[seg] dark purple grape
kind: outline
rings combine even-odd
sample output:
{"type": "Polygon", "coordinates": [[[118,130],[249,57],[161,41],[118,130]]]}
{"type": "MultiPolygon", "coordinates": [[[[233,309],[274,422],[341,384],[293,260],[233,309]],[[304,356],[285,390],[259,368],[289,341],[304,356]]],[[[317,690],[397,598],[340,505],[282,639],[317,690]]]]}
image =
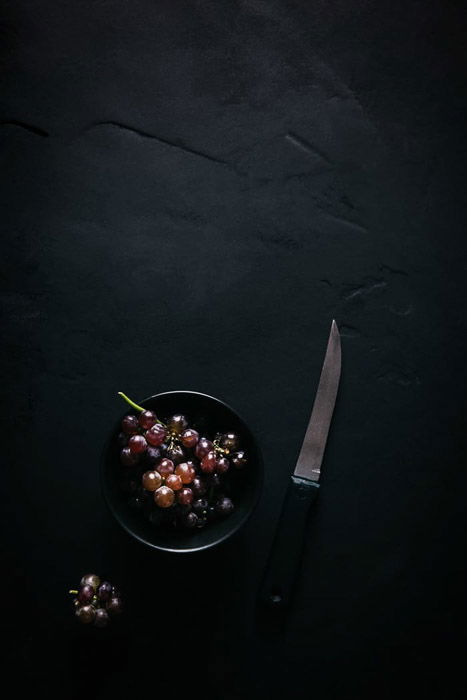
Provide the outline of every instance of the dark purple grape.
{"type": "Polygon", "coordinates": [[[146,430],[150,429],[155,424],[157,420],[157,416],[153,412],[148,410],[143,410],[139,415],[139,423],[142,428],[146,430]]]}
{"type": "Polygon", "coordinates": [[[178,435],[187,429],[188,425],[188,421],[187,421],[186,417],[180,414],[176,414],[170,418],[167,422],[167,426],[170,431],[178,435]]]}
{"type": "Polygon", "coordinates": [[[230,432],[222,435],[220,439],[220,446],[224,449],[228,450],[230,452],[238,450],[240,442],[239,437],[234,433],[230,432]]]}
{"type": "Polygon", "coordinates": [[[129,467],[133,467],[137,465],[139,461],[139,455],[132,452],[128,446],[122,448],[120,454],[120,461],[123,466],[129,467]]]}
{"type": "Polygon", "coordinates": [[[215,506],[211,505],[209,505],[207,511],[207,519],[210,521],[217,519],[217,514],[215,506]]]}
{"type": "Polygon", "coordinates": [[[160,448],[149,445],[147,449],[143,456],[144,463],[148,466],[153,466],[161,457],[160,448]]]}
{"type": "Polygon", "coordinates": [[[153,446],[161,446],[164,442],[167,432],[164,426],[157,423],[151,427],[145,434],[146,439],[149,444],[153,446]]]}
{"type": "Polygon", "coordinates": [[[191,488],[182,488],[176,495],[177,503],[184,505],[188,505],[192,503],[194,497],[193,492],[191,488]]]}
{"type": "Polygon", "coordinates": [[[176,444],[167,448],[166,452],[166,456],[174,462],[174,464],[178,464],[182,462],[186,459],[186,455],[185,451],[181,445],[176,444]]]}
{"type": "Polygon", "coordinates": [[[200,477],[195,477],[190,485],[192,491],[195,498],[200,498],[205,495],[207,491],[207,487],[206,483],[204,479],[200,477]]]}
{"type": "Polygon", "coordinates": [[[219,474],[215,473],[209,477],[209,485],[210,489],[211,487],[216,490],[220,489],[222,486],[223,482],[219,474]]]}
{"type": "Polygon", "coordinates": [[[122,602],[120,598],[113,595],[106,604],[106,610],[112,615],[120,614],[122,611],[122,602]]]}
{"type": "Polygon", "coordinates": [[[195,454],[199,459],[203,459],[213,448],[213,443],[205,437],[201,437],[198,442],[195,449],[195,454]]]}
{"type": "Polygon", "coordinates": [[[188,513],[183,517],[182,516],[181,523],[182,525],[187,528],[193,528],[197,525],[198,521],[198,516],[192,511],[188,513]]]}
{"type": "Polygon", "coordinates": [[[137,417],[131,414],[127,414],[123,419],[121,423],[121,427],[123,432],[129,435],[132,435],[138,432],[139,428],[139,423],[137,417]]]}
{"type": "Polygon", "coordinates": [[[112,594],[112,586],[109,582],[105,581],[100,584],[97,593],[97,595],[100,601],[105,602],[111,598],[112,594]]]}
{"type": "Polygon", "coordinates": [[[216,472],[219,474],[223,474],[228,471],[229,467],[230,467],[230,463],[228,459],[224,457],[222,457],[217,460],[216,468],[216,472]]]}
{"type": "Polygon", "coordinates": [[[230,457],[231,462],[233,466],[237,469],[241,469],[246,465],[247,461],[247,459],[244,451],[239,451],[237,452],[232,454],[230,457]]]}
{"type": "Polygon", "coordinates": [[[124,447],[127,446],[128,440],[129,435],[123,432],[120,432],[118,435],[117,440],[120,447],[124,447]]]}
{"type": "Polygon", "coordinates": [[[89,585],[95,590],[96,592],[101,582],[99,576],[98,576],[94,574],[87,574],[82,577],[82,578],[80,582],[80,586],[89,585]]]}
{"type": "Polygon", "coordinates": [[[91,605],[85,605],[77,608],[75,613],[81,623],[88,624],[93,622],[95,618],[96,613],[96,609],[91,605]]]}
{"type": "Polygon", "coordinates": [[[215,507],[218,515],[225,517],[231,514],[234,509],[234,505],[231,499],[227,497],[221,497],[217,502],[215,507]]]}
{"type": "Polygon", "coordinates": [[[140,454],[146,451],[148,445],[146,440],[144,436],[140,435],[132,435],[129,440],[128,445],[130,451],[134,454],[140,454]]]}
{"type": "Polygon", "coordinates": [[[205,498],[201,498],[194,501],[193,501],[192,505],[192,509],[196,514],[200,516],[207,511],[208,506],[208,502],[205,498]]]}
{"type": "Polygon", "coordinates": [[[94,587],[88,584],[85,584],[80,587],[78,594],[78,600],[80,604],[85,605],[91,603],[95,593],[94,587]]]}
{"type": "Polygon", "coordinates": [[[107,625],[109,621],[109,615],[107,611],[103,608],[98,608],[95,613],[94,624],[96,627],[100,627],[101,628],[107,626],[107,625]]]}

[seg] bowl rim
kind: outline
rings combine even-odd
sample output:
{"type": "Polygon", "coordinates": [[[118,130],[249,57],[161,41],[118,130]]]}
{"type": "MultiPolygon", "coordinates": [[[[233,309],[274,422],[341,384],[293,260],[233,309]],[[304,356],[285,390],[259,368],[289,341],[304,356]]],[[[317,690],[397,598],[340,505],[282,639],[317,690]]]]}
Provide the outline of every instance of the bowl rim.
{"type": "Polygon", "coordinates": [[[245,427],[254,441],[257,453],[259,470],[254,498],[251,506],[234,528],[212,542],[199,546],[181,549],[158,545],[151,542],[133,531],[124,521],[111,502],[107,492],[106,480],[104,476],[105,472],[106,459],[114,434],[112,430],[105,441],[101,451],[100,464],[100,482],[101,492],[107,507],[116,521],[130,536],[145,545],[160,551],[181,554],[187,554],[207,550],[223,542],[237,533],[246,523],[256,509],[262,492],[264,477],[264,464],[262,454],[257,441],[247,423],[241,415],[223,400],[205,393],[193,390],[170,390],[149,396],[137,402],[143,406],[148,401],[172,394],[190,394],[207,398],[222,405],[230,411],[245,427]]]}

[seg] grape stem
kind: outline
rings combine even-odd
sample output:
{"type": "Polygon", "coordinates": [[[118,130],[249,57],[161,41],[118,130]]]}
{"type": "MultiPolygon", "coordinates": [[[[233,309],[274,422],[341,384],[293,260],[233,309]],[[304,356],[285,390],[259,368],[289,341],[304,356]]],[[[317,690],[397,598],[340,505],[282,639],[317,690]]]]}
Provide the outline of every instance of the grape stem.
{"type": "Polygon", "coordinates": [[[78,594],[78,590],[69,590],[69,594],[76,595],[78,594]]]}
{"type": "MultiPolygon", "coordinates": [[[[127,395],[120,391],[118,394],[120,396],[133,408],[138,411],[141,412],[145,411],[146,409],[140,406],[131,400],[127,395]]],[[[163,422],[156,418],[156,422],[166,427],[164,423],[163,422]]]]}
{"type": "Polygon", "coordinates": [[[120,391],[118,394],[120,396],[131,406],[136,410],[140,412],[146,410],[142,407],[138,405],[130,399],[127,395],[120,391]]]}

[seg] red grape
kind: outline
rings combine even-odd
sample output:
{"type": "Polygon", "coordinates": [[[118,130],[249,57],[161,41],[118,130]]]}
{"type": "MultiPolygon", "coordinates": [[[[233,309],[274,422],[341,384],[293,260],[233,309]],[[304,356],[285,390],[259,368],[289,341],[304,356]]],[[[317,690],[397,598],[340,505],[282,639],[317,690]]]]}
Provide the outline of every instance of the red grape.
{"type": "Polygon", "coordinates": [[[156,490],[154,494],[154,499],[157,505],[162,508],[169,508],[174,502],[175,496],[174,491],[166,486],[162,486],[156,490]]]}
{"type": "Polygon", "coordinates": [[[156,415],[152,411],[144,410],[139,415],[139,422],[140,426],[144,429],[149,429],[156,423],[157,419],[156,415]]]}
{"type": "Polygon", "coordinates": [[[177,465],[175,469],[175,473],[180,477],[183,484],[190,484],[193,480],[196,473],[194,467],[190,464],[185,462],[177,465]]]}
{"type": "Polygon", "coordinates": [[[192,489],[188,488],[183,488],[176,494],[177,500],[177,502],[183,505],[188,505],[192,503],[193,499],[193,493],[192,489]]]}
{"type": "Polygon", "coordinates": [[[94,624],[97,627],[104,627],[108,624],[109,620],[109,615],[107,611],[103,608],[98,608],[95,613],[94,624]]]}
{"type": "Polygon", "coordinates": [[[190,448],[194,447],[197,443],[199,439],[199,435],[197,431],[189,428],[182,433],[180,438],[182,443],[185,447],[190,448]]]}
{"type": "Polygon", "coordinates": [[[137,417],[131,414],[128,414],[122,419],[121,426],[123,432],[129,435],[137,433],[139,428],[139,423],[137,417]]]}
{"type": "Polygon", "coordinates": [[[105,581],[100,584],[97,593],[99,600],[104,602],[110,599],[110,598],[112,594],[112,586],[109,582],[105,581]]]}
{"type": "Polygon", "coordinates": [[[174,472],[174,464],[171,460],[167,458],[163,458],[157,466],[157,470],[162,477],[166,478],[174,472]]]}
{"type": "Polygon", "coordinates": [[[181,489],[183,484],[182,485],[182,480],[179,475],[175,474],[171,474],[166,478],[165,482],[166,486],[170,488],[174,491],[177,491],[181,489]]]}
{"type": "Polygon", "coordinates": [[[156,423],[144,434],[148,443],[153,446],[157,446],[161,445],[164,441],[167,433],[166,429],[160,423],[156,423]]]}
{"type": "Polygon", "coordinates": [[[86,605],[81,607],[78,607],[75,613],[81,623],[88,624],[94,621],[96,613],[96,609],[91,605],[86,605]]]}
{"type": "Polygon", "coordinates": [[[162,482],[162,477],[160,473],[156,471],[148,471],[143,474],[142,479],[142,484],[144,489],[148,491],[154,491],[161,486],[162,482]]]}
{"type": "Polygon", "coordinates": [[[213,450],[207,453],[203,458],[200,466],[201,470],[206,473],[211,473],[215,470],[217,462],[217,457],[216,452],[213,450]]]}
{"type": "Polygon", "coordinates": [[[198,458],[201,459],[210,451],[213,449],[213,443],[205,437],[201,437],[198,442],[195,449],[195,453],[198,458]]]}
{"type": "Polygon", "coordinates": [[[101,582],[99,577],[97,575],[93,574],[87,574],[82,577],[80,584],[81,586],[88,585],[92,586],[96,592],[101,582]]]}
{"type": "Polygon", "coordinates": [[[95,593],[93,586],[88,584],[85,584],[80,587],[78,594],[78,600],[80,604],[87,604],[91,602],[95,593]]]}
{"type": "Polygon", "coordinates": [[[128,445],[130,450],[133,454],[140,454],[144,452],[147,448],[147,443],[145,438],[141,435],[134,435],[130,437],[128,445]]]}
{"type": "Polygon", "coordinates": [[[177,434],[177,435],[183,432],[188,426],[188,422],[185,416],[180,414],[176,414],[170,418],[167,422],[167,426],[170,431],[177,434]]]}

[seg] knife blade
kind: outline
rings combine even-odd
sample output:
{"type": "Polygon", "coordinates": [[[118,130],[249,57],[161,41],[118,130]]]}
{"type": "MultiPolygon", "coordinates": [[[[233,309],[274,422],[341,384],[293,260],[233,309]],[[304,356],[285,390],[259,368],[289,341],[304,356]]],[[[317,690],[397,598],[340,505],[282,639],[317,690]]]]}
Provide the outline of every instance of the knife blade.
{"type": "Polygon", "coordinates": [[[294,472],[290,479],[260,592],[260,601],[268,606],[278,609],[286,609],[290,603],[293,588],[299,566],[307,520],[311,504],[315,501],[318,494],[321,467],[335,404],[341,373],[341,349],[340,336],[336,322],[333,319],[319,382],[310,418],[294,472]]]}

